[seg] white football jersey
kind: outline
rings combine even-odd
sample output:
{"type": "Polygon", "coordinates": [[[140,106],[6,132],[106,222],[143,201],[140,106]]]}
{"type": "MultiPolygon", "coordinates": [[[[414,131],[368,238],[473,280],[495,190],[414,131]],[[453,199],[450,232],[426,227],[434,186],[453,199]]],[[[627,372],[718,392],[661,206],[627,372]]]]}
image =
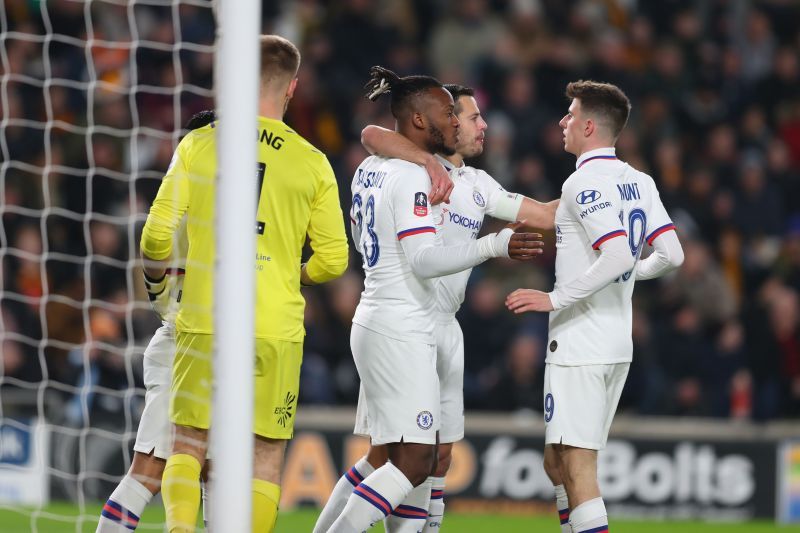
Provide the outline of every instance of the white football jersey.
{"type": "Polygon", "coordinates": [[[427,193],[430,189],[430,178],[421,166],[401,160],[370,156],[356,170],[352,183],[351,227],[356,248],[362,256],[365,275],[365,286],[353,319],[354,323],[392,338],[406,341],[413,338],[434,345],[435,308],[436,296],[434,279],[421,279],[414,274],[408,262],[400,240],[422,233],[437,234],[427,193]]]}
{"type": "MultiPolygon", "coordinates": [[[[439,157],[440,161],[448,171],[453,182],[454,186],[450,196],[450,203],[434,206],[434,218],[439,238],[446,247],[477,239],[485,216],[489,215],[499,219],[496,212],[499,199],[505,195],[517,196],[512,193],[508,193],[500,184],[484,171],[465,165],[456,168],[446,159],[439,157]]],[[[463,302],[467,283],[472,269],[437,278],[437,309],[444,314],[455,314],[463,302]]]]}
{"type": "MultiPolygon", "coordinates": [[[[644,243],[650,244],[659,234],[675,228],[662,203],[652,178],[617,159],[613,148],[604,148],[585,153],[578,159],[577,170],[563,183],[561,200],[556,212],[556,288],[583,275],[600,255],[599,245],[612,238],[626,238],[632,254],[638,262],[644,243]]],[[[635,267],[590,297],[550,313],[547,362],[564,365],[608,364],[632,361],[632,296],[635,278],[635,267]]]]}

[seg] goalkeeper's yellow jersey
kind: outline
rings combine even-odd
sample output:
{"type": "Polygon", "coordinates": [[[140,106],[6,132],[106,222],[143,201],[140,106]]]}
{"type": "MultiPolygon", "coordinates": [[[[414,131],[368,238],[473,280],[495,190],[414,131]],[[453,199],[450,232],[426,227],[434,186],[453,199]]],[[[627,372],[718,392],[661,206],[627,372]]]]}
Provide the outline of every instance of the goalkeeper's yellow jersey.
{"type": "MultiPolygon", "coordinates": [[[[335,177],[327,158],[282,121],[258,117],[258,162],[253,176],[259,183],[257,218],[254,222],[257,244],[253,266],[256,276],[255,337],[301,341],[304,335],[303,319],[305,302],[300,292],[301,255],[308,234],[313,252],[306,267],[309,278],[319,283],[338,277],[347,267],[348,247],[335,177]]],[[[212,123],[187,134],[178,146],[146,221],[141,240],[141,250],[148,259],[166,260],[172,252],[174,231],[185,212],[189,244],[183,289],[176,324],[177,331],[213,334],[213,272],[216,255],[214,218],[217,163],[216,151],[217,123],[212,123]]],[[[241,198],[241,203],[256,201],[252,198],[241,198]]]]}

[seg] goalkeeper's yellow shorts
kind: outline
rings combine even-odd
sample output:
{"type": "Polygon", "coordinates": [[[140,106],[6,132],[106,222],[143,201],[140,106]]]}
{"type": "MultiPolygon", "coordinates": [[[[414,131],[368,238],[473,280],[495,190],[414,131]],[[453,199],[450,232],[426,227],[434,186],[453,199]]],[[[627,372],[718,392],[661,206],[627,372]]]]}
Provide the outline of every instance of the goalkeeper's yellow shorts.
{"type": "MultiPolygon", "coordinates": [[[[275,439],[292,439],[296,414],[302,356],[302,342],[293,342],[270,339],[256,339],[256,354],[254,384],[254,433],[260,436],[275,439]]],[[[213,335],[178,332],[176,338],[177,347],[173,367],[170,401],[170,419],[175,424],[204,429],[209,429],[211,408],[213,335]]]]}

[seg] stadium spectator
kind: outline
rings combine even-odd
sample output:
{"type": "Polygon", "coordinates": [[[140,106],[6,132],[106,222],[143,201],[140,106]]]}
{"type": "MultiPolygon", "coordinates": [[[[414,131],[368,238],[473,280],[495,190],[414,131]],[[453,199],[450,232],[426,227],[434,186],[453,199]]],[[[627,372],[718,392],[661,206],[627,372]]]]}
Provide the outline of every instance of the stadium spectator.
{"type": "MultiPolygon", "coordinates": [[[[301,74],[317,88],[286,121],[301,134],[337,150],[330,160],[338,176],[349,176],[364,156],[358,137],[364,124],[392,124],[385,106],[363,105],[360,90],[361,72],[351,58],[367,66],[384,63],[475,86],[481,104],[495,110],[505,107],[502,82],[511,71],[530,79],[538,109],[560,109],[564,83],[598,69],[631,81],[625,90],[640,92],[630,123],[636,154],[620,150],[620,157],[649,170],[659,184],[664,204],[675,218],[689,212],[695,224],[680,222],[722,267],[722,287],[729,285],[734,297],[723,295],[725,324],[734,319],[744,324],[744,345],[753,388],[752,418],[774,417],[790,411],[787,397],[777,393],[781,369],[762,348],[776,342],[775,331],[750,318],[751,309],[767,310],[759,303],[777,275],[794,295],[800,287],[800,125],[800,63],[796,51],[800,6],[795,2],[698,2],[691,0],[626,3],[620,12],[596,7],[599,3],[525,0],[439,3],[355,0],[344,5],[318,0],[264,3],[264,29],[288,28],[301,44],[308,73],[301,74]],[[761,159],[761,178],[743,177],[744,149],[761,159]],[[743,225],[777,197],[780,207],[756,221],[767,240],[743,225]],[[612,40],[616,47],[593,60],[592,49],[612,40]],[[447,34],[469,36],[450,44],[441,38],[447,34]],[[623,34],[624,57],[620,58],[616,35],[623,34]]],[[[112,256],[131,267],[137,258],[129,239],[153,198],[180,133],[172,130],[200,109],[211,108],[213,53],[182,46],[177,54],[153,48],[176,43],[178,27],[182,41],[208,45],[214,41],[212,9],[182,4],[175,20],[171,6],[137,5],[131,22],[125,9],[99,1],[86,8],[77,2],[13,2],[6,5],[6,73],[12,77],[4,87],[9,122],[2,133],[10,165],[1,179],[5,201],[0,207],[3,229],[3,309],[13,309],[19,334],[26,337],[24,375],[71,383],[65,354],[88,340],[81,307],[86,285],[114,294],[94,272],[81,267],[90,257],[91,234],[84,233],[87,191],[92,191],[91,212],[132,216],[129,228],[115,227],[126,236],[112,256]],[[101,47],[88,56],[83,48],[54,38],[47,47],[23,35],[47,33],[85,40],[91,25],[109,37],[136,45],[125,60],[101,47]],[[17,276],[21,256],[15,246],[28,223],[38,228],[43,267],[32,280],[17,276]],[[94,81],[91,73],[119,88],[136,81],[135,95],[114,101],[102,87],[74,86],[94,81]],[[123,130],[114,142],[85,129],[97,125],[140,126],[134,134],[123,130]],[[44,307],[18,301],[39,285],[44,307]],[[45,369],[34,345],[45,337],[45,369]],[[42,210],[44,223],[20,212],[25,209],[42,210]],[[109,169],[89,160],[88,149],[99,155],[109,169]],[[69,81],[41,86],[44,79],[69,81]],[[47,132],[40,122],[54,120],[47,132]]],[[[552,191],[559,192],[561,179],[572,171],[571,161],[562,153],[560,129],[545,126],[521,149],[513,118],[504,112],[487,116],[492,134],[480,163],[509,190],[529,191],[533,174],[531,158],[539,159],[552,191]]],[[[480,339],[480,313],[464,308],[465,334],[475,335],[475,350],[467,341],[467,357],[481,368],[501,368],[508,346],[498,339],[480,339]]],[[[141,354],[154,328],[141,286],[133,288],[126,303],[136,327],[123,329],[121,342],[141,354]]],[[[661,343],[660,322],[669,324],[679,304],[667,295],[676,285],[668,282],[653,287],[652,298],[635,302],[661,343]]],[[[319,291],[320,320],[310,327],[320,339],[336,337],[340,322],[331,318],[332,292],[319,291]]],[[[336,342],[336,347],[319,351],[330,376],[353,371],[345,343],[336,342]]],[[[486,409],[487,399],[476,374],[467,378],[467,406],[486,409]]],[[[510,318],[487,313],[493,330],[514,334],[518,325],[510,318]]],[[[354,402],[355,394],[343,381],[337,385],[336,402],[354,402]]],[[[718,330],[702,328],[699,334],[710,351],[717,345],[718,330]]],[[[529,267],[545,280],[553,258],[529,267]]],[[[494,272],[478,267],[476,287],[494,272]]],[[[340,183],[343,206],[350,202],[345,181],[340,183]]],[[[696,301],[697,309],[707,314],[706,301],[696,301]]],[[[651,407],[629,407],[634,411],[652,412],[651,407]]]]}

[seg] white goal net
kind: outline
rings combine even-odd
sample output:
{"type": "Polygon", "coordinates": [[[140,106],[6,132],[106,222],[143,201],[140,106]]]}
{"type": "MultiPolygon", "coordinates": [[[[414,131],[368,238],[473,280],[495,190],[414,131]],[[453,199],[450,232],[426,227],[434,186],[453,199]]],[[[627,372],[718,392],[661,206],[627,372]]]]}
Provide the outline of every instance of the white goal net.
{"type": "Polygon", "coordinates": [[[210,0],[0,0],[0,161],[0,459],[0,507],[22,514],[31,530],[94,531],[99,501],[104,501],[130,464],[130,451],[144,399],[141,358],[146,343],[159,324],[144,294],[138,244],[146,214],[188,118],[200,110],[214,108],[212,84],[215,26],[210,0]],[[61,513],[48,502],[68,501],[61,513]]]}

